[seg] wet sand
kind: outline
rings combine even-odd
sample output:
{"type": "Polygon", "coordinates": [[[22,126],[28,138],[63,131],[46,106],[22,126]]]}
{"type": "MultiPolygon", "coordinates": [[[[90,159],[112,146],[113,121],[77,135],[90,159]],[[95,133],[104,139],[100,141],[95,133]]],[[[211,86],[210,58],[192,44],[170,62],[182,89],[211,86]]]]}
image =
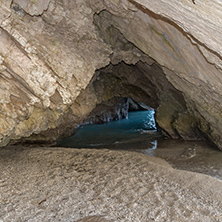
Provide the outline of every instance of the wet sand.
{"type": "Polygon", "coordinates": [[[216,178],[222,180],[222,152],[217,148],[210,143],[206,141],[189,141],[165,139],[159,139],[156,142],[156,148],[138,149],[133,151],[141,152],[151,156],[159,157],[166,160],[167,162],[171,164],[174,168],[184,170],[200,173],[206,174],[216,178]]]}
{"type": "Polygon", "coordinates": [[[187,221],[222,221],[222,181],[216,179],[206,175],[173,169],[165,160],[140,153],[127,151],[113,151],[109,150],[54,148],[35,148],[13,147],[0,149],[0,221],[112,221],[176,221],[180,222],[187,221]]]}

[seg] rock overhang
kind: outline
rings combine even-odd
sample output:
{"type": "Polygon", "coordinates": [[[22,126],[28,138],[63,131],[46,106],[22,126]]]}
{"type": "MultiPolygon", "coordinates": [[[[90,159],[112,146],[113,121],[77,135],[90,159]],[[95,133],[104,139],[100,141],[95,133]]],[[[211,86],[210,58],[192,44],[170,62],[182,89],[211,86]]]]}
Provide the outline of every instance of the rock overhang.
{"type": "MultiPolygon", "coordinates": [[[[190,131],[200,132],[222,149],[221,127],[222,115],[221,100],[222,96],[221,87],[222,80],[221,69],[220,31],[219,26],[221,4],[215,1],[202,3],[197,1],[195,5],[190,1],[166,1],[162,0],[153,2],[140,0],[134,1],[123,0],[119,1],[85,1],[81,3],[77,1],[61,1],[44,1],[45,6],[40,8],[34,14],[30,11],[34,6],[29,6],[25,0],[12,1],[12,4],[16,4],[27,13],[19,14],[8,4],[4,3],[1,8],[2,13],[1,22],[1,39],[5,41],[1,48],[1,92],[2,96],[1,107],[1,146],[5,145],[12,139],[16,141],[28,137],[34,140],[54,140],[62,135],[74,132],[75,126],[86,118],[95,106],[106,98],[98,97],[97,92],[92,93],[90,84],[95,73],[99,72],[110,63],[115,66],[124,61],[126,65],[135,64],[141,61],[150,69],[154,63],[161,67],[162,73],[175,90],[173,94],[164,93],[159,97],[166,103],[158,104],[157,111],[157,119],[162,120],[162,128],[172,136],[175,129],[184,138],[191,138],[190,131]],[[170,125],[166,115],[168,101],[173,101],[172,97],[176,99],[174,106],[177,110],[170,116],[175,119],[170,125]],[[208,11],[213,10],[212,3],[215,7],[215,15],[208,11]],[[182,97],[183,106],[179,105],[182,97]],[[125,38],[121,40],[119,33],[125,38]],[[103,31],[98,31],[99,27],[103,31]]],[[[158,81],[153,80],[158,87],[158,81]]],[[[134,77],[130,74],[131,81],[134,77]]]]}

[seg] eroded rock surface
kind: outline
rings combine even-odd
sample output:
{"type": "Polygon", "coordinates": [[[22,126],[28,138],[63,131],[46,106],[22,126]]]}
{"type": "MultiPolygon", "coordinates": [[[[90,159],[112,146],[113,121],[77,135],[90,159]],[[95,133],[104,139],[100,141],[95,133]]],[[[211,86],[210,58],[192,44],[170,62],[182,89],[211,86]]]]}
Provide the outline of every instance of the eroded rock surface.
{"type": "Polygon", "coordinates": [[[75,131],[75,127],[84,120],[97,105],[116,96],[133,98],[136,102],[143,102],[155,109],[157,122],[166,134],[174,138],[181,137],[187,139],[197,138],[204,135],[222,149],[222,95],[221,28],[221,10],[222,4],[216,0],[202,2],[197,0],[195,5],[192,1],[161,0],[155,1],[133,0],[118,0],[106,1],[96,0],[75,1],[48,0],[34,1],[22,0],[6,1],[0,0],[0,15],[0,146],[5,146],[11,141],[54,141],[59,137],[69,135],[75,131]],[[138,81],[138,72],[125,75],[123,70],[124,65],[128,67],[134,65],[146,78],[138,81]],[[105,69],[107,74],[112,70],[112,79],[104,78],[103,82],[99,80],[105,69]],[[158,80],[162,76],[167,76],[163,86],[158,80]],[[160,72],[155,72],[154,66],[159,68],[160,72]],[[113,92],[114,88],[119,90],[113,92]],[[171,106],[168,106],[170,100],[171,106]]]}

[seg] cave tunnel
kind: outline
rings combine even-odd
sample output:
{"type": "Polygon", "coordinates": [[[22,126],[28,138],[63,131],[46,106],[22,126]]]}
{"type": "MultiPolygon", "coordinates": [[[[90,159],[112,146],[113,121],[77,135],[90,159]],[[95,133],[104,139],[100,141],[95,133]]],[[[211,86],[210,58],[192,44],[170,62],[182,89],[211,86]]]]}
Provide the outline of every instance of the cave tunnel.
{"type": "Polygon", "coordinates": [[[0,3],[0,169],[0,221],[170,221],[221,221],[222,209],[222,151],[222,56],[221,34],[222,12],[222,1],[178,0],[70,0],[7,0],[0,3]],[[59,143],[77,135],[75,141],[71,140],[72,145],[59,143]],[[99,140],[101,130],[107,133],[104,142],[99,140]]]}
{"type": "Polygon", "coordinates": [[[195,120],[188,110],[186,102],[183,93],[174,87],[167,78],[162,67],[153,59],[148,56],[138,48],[131,42],[126,39],[122,33],[109,22],[110,12],[104,11],[94,15],[94,24],[99,36],[102,38],[105,43],[111,47],[113,53],[110,56],[110,63],[106,66],[96,70],[86,89],[82,90],[72,106],[70,106],[68,114],[66,112],[62,119],[62,124],[55,129],[49,129],[39,133],[35,133],[30,136],[19,139],[19,143],[52,143],[53,145],[55,140],[68,137],[76,132],[76,128],[80,125],[98,123],[103,123],[127,117],[128,110],[125,107],[120,114],[116,107],[127,105],[122,103],[122,98],[130,98],[138,104],[142,103],[155,110],[155,118],[157,127],[167,138],[195,140],[205,136],[201,133],[195,120]]]}
{"type": "MultiPolygon", "coordinates": [[[[139,61],[135,64],[127,64],[122,61],[116,65],[110,64],[104,68],[97,70],[86,90],[78,96],[78,102],[82,108],[87,110],[86,116],[80,124],[80,126],[90,124],[99,124],[126,118],[128,116],[128,112],[142,110],[154,110],[156,123],[159,132],[163,133],[167,138],[182,139],[191,139],[193,140],[201,138],[199,132],[194,129],[190,129],[189,134],[185,131],[184,124],[187,123],[187,118],[185,118],[185,123],[181,123],[178,119],[184,115],[187,117],[186,103],[181,92],[175,89],[167,79],[160,66],[156,63],[148,64],[145,62],[139,61]],[[88,110],[89,105],[90,103],[90,107],[95,107],[91,110],[88,110]]],[[[90,147],[89,143],[94,144],[98,144],[105,145],[95,138],[104,132],[101,126],[94,128],[95,132],[92,132],[93,128],[90,126],[88,132],[85,127],[84,133],[77,130],[77,134],[71,139],[60,140],[57,146],[90,147]],[[89,142],[82,143],[88,138],[89,142]]],[[[117,128],[115,128],[108,132],[111,136],[117,128]]],[[[143,140],[148,139],[149,141],[149,136],[143,136],[143,140]]]]}
{"type": "Polygon", "coordinates": [[[205,138],[204,133],[199,129],[198,122],[188,108],[184,96],[183,92],[174,87],[167,78],[161,65],[144,53],[131,42],[127,40],[121,32],[110,22],[112,16],[108,11],[104,11],[94,15],[94,24],[99,35],[107,45],[111,46],[113,52],[110,57],[111,61],[107,66],[96,70],[94,75],[86,89],[79,95],[77,99],[81,112],[85,113],[80,124],[93,123],[102,123],[126,117],[128,110],[120,114],[114,113],[118,111],[114,108],[119,105],[119,98],[129,98],[138,103],[143,103],[155,110],[155,118],[158,129],[167,137],[176,139],[197,140],[205,138]]]}
{"type": "MultiPolygon", "coordinates": [[[[50,18],[43,14],[43,20],[38,22],[44,22],[45,44],[37,44],[36,53],[27,47],[33,55],[39,55],[29,58],[25,53],[22,61],[26,61],[24,66],[28,69],[21,69],[9,59],[4,66],[5,72],[4,77],[12,76],[13,81],[17,81],[17,91],[8,96],[14,109],[9,106],[3,106],[2,110],[15,110],[16,115],[10,112],[6,115],[10,120],[4,120],[4,130],[1,140],[1,146],[6,146],[9,142],[13,144],[18,142],[37,143],[53,143],[59,139],[72,135],[78,126],[87,122],[94,123],[114,120],[121,117],[107,110],[114,108],[120,98],[130,98],[138,103],[143,103],[155,110],[155,118],[158,129],[167,137],[177,139],[193,140],[207,138],[220,147],[220,126],[217,121],[220,114],[220,104],[216,102],[220,99],[220,95],[215,93],[210,81],[215,80],[207,76],[207,71],[204,67],[210,66],[203,55],[187,34],[175,23],[135,4],[128,3],[126,8],[122,6],[118,9],[104,1],[107,7],[97,8],[93,5],[88,4],[93,10],[89,10],[91,18],[85,19],[87,31],[76,33],[74,28],[67,32],[66,21],[62,19],[55,37],[51,36],[54,25],[50,23],[50,18]],[[36,73],[31,79],[29,75],[37,63],[36,73]],[[107,117],[97,120],[101,112],[107,117]],[[70,58],[64,56],[65,51],[70,58]],[[59,59],[54,59],[56,54],[59,59]],[[119,9],[123,14],[119,13],[119,9]]],[[[12,10],[14,10],[13,19],[17,20],[19,15],[25,18],[24,22],[30,21],[30,15],[16,2],[16,11],[12,3],[12,10]],[[18,9],[23,10],[24,14],[18,14],[18,9]]],[[[213,66],[209,67],[211,75],[218,79],[218,70],[213,66]]],[[[18,54],[21,50],[19,39],[18,44],[11,43],[18,54]]],[[[1,37],[6,41],[11,34],[3,30],[1,37]]],[[[35,39],[39,41],[43,39],[35,39]]]]}

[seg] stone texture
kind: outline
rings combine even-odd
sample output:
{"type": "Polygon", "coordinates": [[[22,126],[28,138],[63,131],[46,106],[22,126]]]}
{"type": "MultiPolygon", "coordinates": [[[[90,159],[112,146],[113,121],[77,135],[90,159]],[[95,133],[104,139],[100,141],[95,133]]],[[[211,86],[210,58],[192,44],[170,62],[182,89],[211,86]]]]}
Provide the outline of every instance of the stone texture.
{"type": "MultiPolygon", "coordinates": [[[[164,4],[161,8],[157,2],[154,3],[145,1],[144,5],[136,4],[136,1],[132,1],[137,8],[137,11],[130,11],[126,18],[122,13],[116,13],[103,11],[100,16],[114,27],[118,28],[125,37],[139,48],[158,62],[162,67],[168,79],[178,90],[182,91],[186,98],[187,105],[191,116],[195,116],[198,123],[198,127],[203,133],[220,147],[222,143],[221,132],[221,94],[221,83],[222,85],[220,63],[219,61],[216,66],[211,60],[216,57],[220,62],[220,56],[212,50],[208,50],[208,45],[195,41],[196,38],[192,36],[191,32],[186,32],[179,27],[182,23],[177,20],[173,20],[164,15],[159,16],[158,10],[171,7],[164,4]],[[210,54],[214,55],[210,61],[202,49],[210,54]],[[151,7],[146,8],[145,3],[151,7]],[[152,8],[156,10],[151,11],[152,8]]],[[[201,3],[196,5],[191,2],[187,2],[184,6],[186,10],[190,9],[190,13],[198,14],[193,7],[200,7],[201,3]]],[[[187,16],[183,23],[184,27],[189,21],[187,16]]],[[[179,16],[177,10],[172,12],[173,7],[168,13],[175,13],[179,16]]],[[[203,32],[207,31],[204,28],[203,32]]],[[[209,38],[207,37],[204,42],[209,38]]],[[[206,27],[210,26],[206,24],[206,27]]]]}
{"type": "Polygon", "coordinates": [[[13,3],[18,5],[24,11],[32,16],[36,16],[40,15],[45,11],[47,10],[49,6],[50,0],[13,0],[13,3]]]}
{"type": "Polygon", "coordinates": [[[221,28],[221,3],[215,0],[202,2],[197,0],[195,5],[192,1],[160,0],[156,1],[134,0],[98,0],[88,1],[48,0],[34,1],[22,0],[6,1],[0,0],[0,126],[0,146],[5,146],[10,140],[39,141],[53,141],[59,137],[74,133],[76,125],[83,121],[98,104],[116,96],[124,96],[132,98],[138,102],[143,102],[156,109],[158,124],[170,137],[195,138],[202,134],[215,143],[222,150],[222,105],[221,101],[222,95],[221,28]],[[129,73],[124,90],[118,91],[119,95],[111,91],[119,79],[113,77],[105,82],[97,81],[103,95],[96,91],[92,83],[101,73],[100,69],[105,67],[109,64],[118,66],[123,61],[126,65],[135,64],[145,64],[146,68],[143,74],[147,72],[149,77],[138,82],[137,74],[129,73]],[[164,83],[174,90],[167,90],[158,82],[159,74],[166,75],[167,81],[164,83]],[[152,76],[148,70],[153,70],[154,64],[162,70],[152,76]],[[173,108],[168,113],[164,101],[172,101],[173,108]]]}
{"type": "Polygon", "coordinates": [[[100,124],[122,119],[127,118],[129,112],[133,111],[152,110],[152,108],[141,102],[137,103],[133,99],[124,97],[113,97],[113,98],[103,102],[97,105],[96,106],[90,113],[85,120],[80,124],[100,124]]]}
{"type": "Polygon", "coordinates": [[[1,8],[5,10],[5,17],[1,21],[1,53],[1,84],[1,112],[2,116],[1,133],[2,146],[9,141],[5,139],[11,137],[17,140],[22,137],[27,137],[31,135],[57,127],[61,124],[60,119],[67,115],[68,108],[75,100],[82,88],[84,89],[87,85],[94,73],[95,69],[105,66],[109,61],[110,48],[97,37],[92,23],[93,19],[93,13],[91,9],[84,4],[74,1],[72,2],[66,1],[62,6],[59,1],[51,3],[48,7],[46,12],[37,17],[32,17],[28,14],[22,12],[28,11],[28,8],[21,9],[27,1],[17,1],[21,10],[15,9],[13,2],[11,9],[2,6],[1,8]],[[10,12],[10,16],[8,17],[8,12],[10,12]]]}
{"type": "Polygon", "coordinates": [[[106,123],[112,121],[119,120],[127,117],[129,108],[128,98],[122,98],[124,97],[118,98],[119,97],[115,97],[98,105],[92,110],[88,116],[84,121],[83,124],[99,124],[106,123]]]}
{"type": "MultiPolygon", "coordinates": [[[[114,108],[119,106],[111,98],[125,97],[129,97],[136,101],[138,101],[149,105],[157,110],[156,120],[160,127],[165,131],[168,136],[175,138],[183,137],[185,136],[181,134],[175,129],[178,116],[188,115],[186,104],[182,94],[169,83],[162,70],[156,63],[149,65],[147,63],[139,62],[134,65],[128,65],[122,62],[116,65],[111,64],[105,68],[98,71],[85,90],[81,92],[78,98],[77,98],[81,115],[87,116],[92,107],[96,107],[85,121],[99,123],[95,120],[100,117],[105,120],[114,119],[115,116],[119,116],[119,109],[114,108]],[[114,102],[113,109],[109,106],[114,102]],[[101,116],[105,111],[104,118],[101,116]]],[[[200,137],[196,134],[195,123],[194,128],[190,127],[189,135],[190,133],[195,139],[200,137]]],[[[73,109],[75,111],[74,106],[73,109]]]]}

